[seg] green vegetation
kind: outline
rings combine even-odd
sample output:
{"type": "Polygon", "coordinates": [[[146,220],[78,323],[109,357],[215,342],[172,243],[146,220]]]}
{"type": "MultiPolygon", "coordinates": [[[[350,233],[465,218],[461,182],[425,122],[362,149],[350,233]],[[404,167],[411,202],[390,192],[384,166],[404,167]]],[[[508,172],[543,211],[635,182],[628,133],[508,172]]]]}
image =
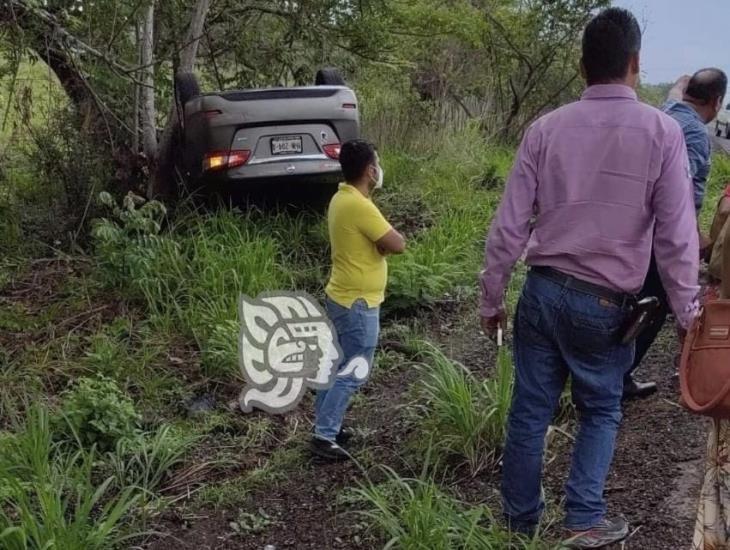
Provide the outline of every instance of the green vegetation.
{"type": "Polygon", "coordinates": [[[244,536],[251,533],[255,534],[264,532],[273,522],[269,516],[262,509],[256,514],[245,512],[240,512],[236,521],[231,523],[231,527],[237,535],[244,536]]]}
{"type": "MultiPolygon", "coordinates": [[[[102,308],[107,295],[125,304],[125,311],[78,334],[49,333],[28,350],[13,349],[0,392],[0,403],[12,414],[26,410],[23,399],[47,400],[52,414],[47,427],[55,455],[93,461],[92,474],[105,478],[104,493],[94,497],[93,506],[116,506],[118,529],[104,535],[108,544],[149,524],[149,511],[166,505],[162,494],[185,490],[187,481],[211,471],[223,476],[220,481],[203,481],[188,505],[226,509],[244,506],[255,492],[277,486],[302,469],[305,454],[299,437],[276,429],[268,419],[254,421],[217,410],[198,418],[180,420],[180,404],[197,393],[185,385],[210,378],[228,386],[238,386],[237,341],[237,298],[240,293],[255,295],[264,290],[301,288],[320,296],[329,269],[326,225],[320,214],[254,210],[201,213],[178,208],[173,217],[160,203],[143,201],[132,193],[117,201],[109,194],[101,194],[100,217],[93,222],[90,254],[82,257],[84,269],[60,288],[68,288],[40,310],[18,301],[0,317],[6,329],[39,331],[72,318],[102,308]],[[204,454],[197,466],[186,463],[193,448],[204,454]],[[31,375],[50,368],[51,380],[31,375]],[[253,459],[244,470],[235,466],[248,456],[253,459]]],[[[435,307],[448,295],[465,304],[476,298],[474,281],[482,263],[484,234],[510,166],[511,151],[486,143],[475,128],[449,137],[447,155],[423,156],[413,152],[383,151],[387,187],[377,199],[396,226],[404,229],[410,240],[407,253],[391,262],[390,311],[409,314],[435,307]]],[[[495,462],[501,446],[509,387],[509,361],[501,361],[498,377],[482,382],[461,373],[435,346],[420,347],[415,340],[427,336],[414,320],[384,326],[384,337],[402,342],[416,358],[434,367],[422,384],[428,413],[418,431],[449,434],[433,452],[445,460],[460,456],[474,472],[495,462]],[[448,402],[458,391],[472,392],[470,401],[449,409],[448,402]]],[[[266,517],[248,510],[234,522],[231,531],[245,535],[270,528],[266,517]]],[[[397,376],[411,360],[398,350],[381,353],[383,376],[397,376]]],[[[377,455],[361,454],[361,464],[378,465],[377,455]]],[[[26,505],[16,498],[10,505],[19,510],[26,505]]],[[[27,433],[27,427],[15,426],[12,433],[27,433]]]]}
{"type": "Polygon", "coordinates": [[[424,229],[415,233],[409,240],[406,253],[392,259],[389,265],[389,282],[386,309],[406,311],[421,307],[431,306],[447,292],[458,292],[461,288],[473,293],[478,268],[483,259],[483,242],[491,212],[497,203],[513,158],[509,151],[486,144],[480,137],[476,128],[449,137],[440,144],[441,152],[438,158],[385,154],[384,165],[389,180],[384,199],[386,212],[408,228],[425,218],[424,229]],[[409,204],[423,205],[418,212],[403,219],[403,212],[409,213],[409,204]]]}
{"type": "Polygon", "coordinates": [[[132,439],[119,439],[113,453],[107,453],[106,458],[110,468],[113,473],[116,485],[120,488],[131,487],[141,491],[145,497],[152,495],[164,488],[165,482],[169,481],[171,471],[182,463],[185,455],[198,440],[198,436],[184,433],[180,430],[162,424],[154,433],[132,439]]]}
{"type": "MultiPolygon", "coordinates": [[[[172,219],[159,204],[143,202],[130,195],[118,202],[103,196],[109,216],[95,221],[90,254],[81,258],[85,267],[64,284],[48,306],[37,308],[19,300],[2,310],[1,325],[12,333],[28,332],[44,335],[26,350],[8,348],[4,351],[0,403],[8,418],[22,418],[32,401],[46,402],[39,429],[36,420],[8,427],[7,435],[1,438],[5,450],[39,444],[39,458],[14,458],[2,471],[9,480],[3,497],[12,514],[5,517],[11,544],[68,536],[99,547],[123,546],[122,538],[150,527],[151,511],[169,505],[166,497],[195,489],[185,506],[217,510],[244,509],[229,529],[245,537],[273,528],[274,520],[247,507],[258,491],[270,490],[303,473],[307,462],[301,432],[276,426],[271,420],[237,417],[219,408],[199,418],[180,419],[181,403],[200,392],[194,386],[211,379],[238,387],[236,296],[278,288],[303,288],[319,296],[326,277],[328,253],[324,222],[317,214],[256,211],[201,213],[178,211],[172,219]],[[47,332],[47,328],[93,311],[108,292],[130,308],[78,334],[47,332]],[[33,532],[33,524],[48,525],[48,535],[33,532]],[[70,479],[82,494],[67,492],[70,479]],[[101,513],[83,515],[89,505],[101,513]],[[45,511],[36,502],[53,502],[45,511]],[[192,464],[189,456],[202,453],[192,464]]],[[[364,486],[353,504],[394,548],[436,548],[445,540],[460,548],[547,548],[543,542],[510,539],[493,520],[499,510],[461,500],[446,488],[449,466],[464,466],[470,474],[493,470],[500,456],[511,392],[512,366],[505,349],[499,353],[495,369],[485,378],[475,375],[437,346],[418,341],[430,336],[424,322],[446,296],[467,308],[476,299],[476,275],[481,266],[484,235],[511,163],[511,152],[477,139],[476,132],[452,136],[449,156],[424,157],[414,153],[383,151],[387,187],[377,199],[396,226],[404,227],[410,238],[407,253],[391,262],[390,308],[401,316],[384,325],[383,339],[402,343],[403,349],[382,351],[372,384],[376,387],[417,367],[420,373],[405,406],[414,427],[415,453],[409,466],[428,472],[416,480],[389,474],[388,481],[364,486]]],[[[717,157],[707,199],[713,201],[730,172],[727,159],[717,157]]],[[[513,309],[525,271],[520,266],[511,284],[507,302],[513,309]]],[[[357,458],[366,470],[380,464],[378,455],[365,450],[357,458]]],[[[566,399],[560,422],[570,422],[570,402],[566,399]]],[[[360,396],[354,407],[369,407],[367,396],[360,396]]],[[[24,276],[13,268],[11,278],[24,276]]]]}
{"type": "Polygon", "coordinates": [[[80,444],[86,447],[96,446],[101,450],[109,450],[126,439],[134,439],[138,434],[140,417],[129,397],[123,394],[115,382],[108,378],[101,376],[95,378],[82,378],[75,387],[64,396],[61,408],[61,413],[63,420],[61,428],[68,428],[70,438],[78,438],[80,444]]]}
{"type": "MultiPolygon", "coordinates": [[[[130,299],[143,302],[153,324],[166,331],[177,330],[187,337],[192,337],[203,351],[203,362],[209,374],[232,375],[237,369],[237,300],[240,293],[255,295],[266,289],[284,288],[291,285],[277,241],[271,234],[271,226],[276,227],[277,219],[262,222],[264,218],[255,214],[241,215],[233,212],[204,216],[190,216],[180,221],[174,233],[160,233],[165,209],[159,202],[149,202],[138,208],[135,203],[139,199],[128,194],[121,207],[113,205],[114,219],[101,219],[95,225],[93,235],[102,281],[109,286],[117,287],[130,299]]],[[[105,204],[113,204],[108,194],[102,196],[105,204]]],[[[280,224],[287,224],[280,216],[280,224]]]]}
{"type": "Polygon", "coordinates": [[[239,478],[228,480],[225,484],[208,486],[200,492],[197,498],[199,502],[217,507],[236,507],[242,505],[254,490],[272,486],[277,483],[285,480],[302,464],[303,448],[294,446],[292,441],[288,446],[272,451],[269,457],[259,466],[254,468],[239,478]]]}
{"type": "Polygon", "coordinates": [[[423,391],[427,403],[423,407],[423,426],[418,438],[423,438],[423,434],[428,434],[428,439],[421,439],[422,450],[430,449],[435,460],[443,460],[456,456],[465,459],[473,476],[486,466],[494,466],[498,461],[504,441],[507,417],[512,396],[513,376],[511,360],[506,349],[500,349],[496,369],[491,377],[485,380],[478,380],[464,366],[449,360],[437,349],[427,346],[423,352],[425,360],[423,391]]]}
{"type": "Polygon", "coordinates": [[[140,495],[131,486],[114,492],[112,476],[100,481],[94,475],[99,456],[93,451],[79,450],[66,452],[54,442],[48,413],[41,407],[35,407],[30,413],[25,423],[14,434],[0,439],[0,535],[1,546],[10,550],[33,548],[85,548],[103,550],[121,542],[132,534],[122,535],[122,521],[136,504],[140,495]]]}
{"type": "Polygon", "coordinates": [[[723,154],[717,154],[713,156],[711,171],[707,187],[702,211],[700,215],[700,222],[701,226],[705,231],[709,231],[718,203],[725,189],[730,183],[730,156],[723,154]]]}
{"type": "MultiPolygon", "coordinates": [[[[146,545],[145,537],[164,525],[160,513],[172,507],[182,518],[225,517],[225,535],[256,542],[284,527],[285,517],[255,504],[261,494],[310,490],[314,507],[333,496],[318,482],[305,447],[310,432],[311,400],[285,417],[240,414],[229,409],[242,383],[238,363],[238,297],[273,290],[306,290],[321,299],[329,268],[327,225],[321,213],[253,207],[202,211],[184,199],[168,204],[142,199],[156,160],[140,155],[138,86],[139,46],[135,40],[142,4],[101,0],[94,2],[31,3],[32,14],[6,22],[0,37],[0,547],[11,549],[118,549],[146,545]],[[41,60],[50,50],[64,56],[84,84],[73,93],[74,74],[61,83],[41,60]],[[189,403],[204,401],[200,412],[189,403]]],[[[607,0],[543,2],[487,1],[338,2],[273,0],[267,3],[220,1],[210,11],[196,69],[204,90],[310,84],[315,70],[324,65],[338,66],[359,95],[364,134],[378,144],[386,177],[374,200],[409,241],[405,255],[390,258],[382,337],[390,346],[378,350],[376,371],[352,406],[369,438],[367,447],[355,451],[356,467],[336,471],[338,502],[357,514],[374,546],[406,549],[547,549],[555,534],[550,529],[531,542],[501,530],[499,506],[489,494],[474,495],[469,484],[479,478],[493,493],[512,389],[512,365],[505,348],[487,368],[476,369],[448,339],[458,334],[472,349],[489,346],[478,333],[475,304],[485,236],[513,161],[515,140],[537,114],[576,97],[581,87],[575,63],[579,32],[587,17],[607,0]]],[[[172,58],[177,64],[188,13],[163,0],[155,3],[155,96],[160,124],[171,97],[172,58]]],[[[717,155],[701,222],[706,228],[730,171],[730,159],[717,155]]],[[[520,264],[507,292],[507,306],[513,312],[526,271],[520,264]]],[[[666,87],[645,85],[640,92],[647,102],[661,103],[666,87]]],[[[566,392],[559,421],[568,430],[572,407],[566,392]]]]}
{"type": "Polygon", "coordinates": [[[503,550],[514,549],[537,550],[549,547],[536,541],[530,541],[510,534],[501,529],[487,506],[468,506],[445,493],[432,479],[413,479],[401,478],[394,470],[386,469],[387,482],[377,484],[370,484],[356,491],[356,497],[366,502],[369,509],[364,513],[385,536],[387,542],[384,547],[411,550],[430,548],[457,548],[465,550],[503,550]]]}

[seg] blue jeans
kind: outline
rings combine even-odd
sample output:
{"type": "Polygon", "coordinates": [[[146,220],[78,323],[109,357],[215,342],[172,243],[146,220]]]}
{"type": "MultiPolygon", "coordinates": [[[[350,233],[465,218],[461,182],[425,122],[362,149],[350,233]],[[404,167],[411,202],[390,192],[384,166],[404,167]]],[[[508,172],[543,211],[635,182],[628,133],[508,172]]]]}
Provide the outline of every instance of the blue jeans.
{"type": "MultiPolygon", "coordinates": [[[[327,312],[336,330],[343,356],[337,370],[342,370],[354,357],[363,356],[372,367],[379,331],[379,307],[370,308],[364,299],[357,299],[350,308],[344,307],[327,298],[326,305],[327,312]]],[[[334,441],[341,428],[345,413],[348,407],[351,397],[365,381],[349,376],[337,376],[332,387],[318,392],[315,404],[315,436],[334,441]]]]}
{"type": "Polygon", "coordinates": [[[528,533],[538,524],[544,507],[541,484],[545,435],[555,413],[568,376],[572,379],[572,397],[580,416],[580,424],[575,443],[571,469],[566,487],[565,526],[572,530],[589,529],[603,519],[606,509],[603,493],[604,485],[614,453],[615,440],[621,417],[621,401],[624,375],[633,362],[634,344],[620,345],[617,338],[628,313],[619,306],[598,297],[568,288],[531,272],[525,284],[516,314],[514,341],[515,384],[503,460],[502,492],[504,513],[510,528],[528,533]]]}

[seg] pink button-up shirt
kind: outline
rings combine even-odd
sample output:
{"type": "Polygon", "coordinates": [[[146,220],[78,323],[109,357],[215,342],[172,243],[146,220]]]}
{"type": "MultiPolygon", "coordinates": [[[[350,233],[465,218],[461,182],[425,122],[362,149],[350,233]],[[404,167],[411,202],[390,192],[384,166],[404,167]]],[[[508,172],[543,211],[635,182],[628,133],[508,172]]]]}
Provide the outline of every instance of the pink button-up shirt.
{"type": "Polygon", "coordinates": [[[562,107],[536,121],[526,132],[486,243],[485,268],[480,277],[482,290],[481,315],[494,316],[502,307],[504,291],[515,263],[526,249],[526,264],[533,266],[549,266],[580,279],[617,291],[634,294],[640,290],[647,272],[653,247],[659,271],[672,308],[681,324],[687,327],[697,310],[699,248],[697,228],[687,153],[679,124],[658,110],[640,102],[632,89],[622,85],[596,85],[586,89],[580,101],[562,107]]]}

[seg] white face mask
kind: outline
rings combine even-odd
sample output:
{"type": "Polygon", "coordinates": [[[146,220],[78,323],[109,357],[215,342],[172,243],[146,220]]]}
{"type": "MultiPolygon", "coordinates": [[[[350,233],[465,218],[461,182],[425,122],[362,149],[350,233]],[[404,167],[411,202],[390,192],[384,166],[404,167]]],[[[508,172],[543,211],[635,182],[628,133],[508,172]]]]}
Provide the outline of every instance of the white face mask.
{"type": "Polygon", "coordinates": [[[383,187],[384,174],[384,170],[380,167],[378,165],[378,175],[376,180],[375,181],[375,189],[378,189],[383,187]]]}

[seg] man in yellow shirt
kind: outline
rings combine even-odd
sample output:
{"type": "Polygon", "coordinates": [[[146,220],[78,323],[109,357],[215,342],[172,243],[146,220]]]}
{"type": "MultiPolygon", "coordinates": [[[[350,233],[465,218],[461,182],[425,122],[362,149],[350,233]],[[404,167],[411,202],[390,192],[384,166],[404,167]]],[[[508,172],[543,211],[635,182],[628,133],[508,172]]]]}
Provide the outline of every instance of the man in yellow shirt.
{"type": "MultiPolygon", "coordinates": [[[[332,271],[326,290],[326,309],[335,328],[343,355],[340,370],[354,358],[363,357],[372,365],[379,330],[379,308],[383,301],[387,278],[387,265],[385,256],[392,253],[401,254],[405,248],[405,240],[387,221],[370,198],[371,192],[382,185],[383,173],[375,147],[365,140],[353,140],[343,144],[339,158],[345,181],[331,200],[328,212],[328,223],[332,261],[332,271]]],[[[311,445],[312,454],[331,460],[346,460],[350,455],[342,448],[349,434],[342,430],[342,422],[351,397],[363,382],[353,376],[338,376],[330,389],[318,391],[315,408],[315,427],[311,445]]]]}

